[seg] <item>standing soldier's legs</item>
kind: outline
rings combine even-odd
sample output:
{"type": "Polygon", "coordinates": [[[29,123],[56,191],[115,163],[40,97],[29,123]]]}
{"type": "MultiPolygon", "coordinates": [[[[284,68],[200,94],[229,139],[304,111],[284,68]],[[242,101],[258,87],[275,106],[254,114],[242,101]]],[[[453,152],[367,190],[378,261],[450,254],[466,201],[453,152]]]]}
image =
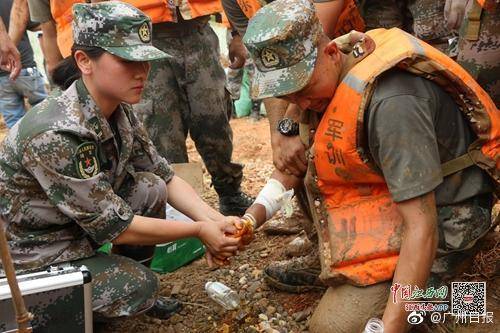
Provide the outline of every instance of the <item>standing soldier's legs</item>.
{"type": "Polygon", "coordinates": [[[454,37],[452,31],[447,28],[444,16],[444,12],[445,0],[414,0],[412,1],[408,1],[408,8],[413,19],[413,32],[416,37],[428,43],[446,54],[451,56],[449,53],[449,47],[448,40],[454,37]]]}
{"type": "Polygon", "coordinates": [[[172,59],[163,59],[151,62],[151,69],[141,102],[133,107],[143,122],[153,143],[161,156],[165,158],[172,163],[182,163],[189,162],[185,143],[189,127],[188,121],[189,109],[186,94],[180,83],[184,74],[184,70],[182,46],[182,38],[176,38],[160,30],[153,35],[153,44],[158,48],[172,55],[172,59]]]}
{"type": "Polygon", "coordinates": [[[232,131],[229,124],[228,109],[228,103],[229,97],[225,90],[225,74],[219,62],[219,49],[217,37],[209,25],[205,24],[187,38],[184,39],[185,65],[185,88],[188,98],[190,113],[189,123],[191,136],[212,178],[212,183],[220,198],[220,210],[225,214],[242,215],[253,200],[242,193],[240,189],[242,178],[242,165],[231,162],[232,152],[232,131]]]}
{"type": "Polygon", "coordinates": [[[500,4],[497,3],[495,8],[491,9],[481,9],[476,1],[470,1],[466,18],[460,30],[460,38],[458,48],[457,62],[469,72],[482,87],[491,96],[497,107],[500,107],[500,4]]]}

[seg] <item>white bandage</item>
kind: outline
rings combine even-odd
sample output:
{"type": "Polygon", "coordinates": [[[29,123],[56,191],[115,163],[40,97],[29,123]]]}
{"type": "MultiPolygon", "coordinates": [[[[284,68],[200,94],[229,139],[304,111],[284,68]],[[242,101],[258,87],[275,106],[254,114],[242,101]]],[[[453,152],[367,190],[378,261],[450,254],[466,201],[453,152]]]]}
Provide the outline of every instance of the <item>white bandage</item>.
{"type": "Polygon", "coordinates": [[[277,211],[281,209],[283,205],[289,201],[293,195],[293,189],[287,191],[283,184],[277,180],[271,178],[260,192],[257,197],[254,203],[260,204],[264,206],[266,210],[266,220],[270,219],[277,211]]]}

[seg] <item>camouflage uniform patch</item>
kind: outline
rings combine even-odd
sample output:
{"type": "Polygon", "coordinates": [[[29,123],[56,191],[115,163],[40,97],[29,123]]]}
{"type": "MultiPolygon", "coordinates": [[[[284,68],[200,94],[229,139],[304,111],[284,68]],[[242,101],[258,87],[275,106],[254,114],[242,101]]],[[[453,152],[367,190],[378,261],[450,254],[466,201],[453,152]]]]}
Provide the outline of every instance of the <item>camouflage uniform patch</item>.
{"type": "Polygon", "coordinates": [[[189,162],[185,142],[189,132],[211,176],[213,185],[219,193],[226,191],[232,193],[239,188],[242,178],[242,165],[231,162],[232,147],[232,133],[229,123],[228,105],[230,101],[225,89],[225,74],[219,62],[218,38],[208,24],[200,22],[198,27],[179,27],[180,33],[159,29],[153,31],[153,45],[173,56],[164,60],[152,62],[151,70],[141,103],[133,106],[143,121],[151,139],[162,156],[172,163],[180,163],[189,162]]]}
{"type": "Polygon", "coordinates": [[[397,27],[413,34],[418,38],[425,41],[435,47],[446,53],[449,52],[448,40],[455,34],[446,27],[446,22],[444,18],[444,10],[445,0],[419,0],[411,1],[407,0],[403,1],[393,0],[368,0],[363,3],[361,12],[366,24],[367,30],[369,30],[381,27],[388,28],[397,27]]]}
{"type": "Polygon", "coordinates": [[[479,29],[477,32],[477,38],[468,38],[467,35],[471,19],[470,17],[472,6],[478,6],[475,1],[470,1],[467,14],[463,24],[460,30],[460,36],[458,46],[458,51],[457,62],[468,71],[489,95],[495,103],[497,107],[500,107],[500,4],[497,3],[492,9],[483,9],[480,14],[479,29]]]}

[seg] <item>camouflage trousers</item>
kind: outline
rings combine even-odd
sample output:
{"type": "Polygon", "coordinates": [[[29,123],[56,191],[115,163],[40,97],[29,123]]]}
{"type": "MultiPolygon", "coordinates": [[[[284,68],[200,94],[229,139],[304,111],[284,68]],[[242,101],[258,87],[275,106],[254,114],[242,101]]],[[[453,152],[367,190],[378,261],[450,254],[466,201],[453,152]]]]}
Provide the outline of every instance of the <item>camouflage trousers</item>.
{"type": "MultiPolygon", "coordinates": [[[[85,265],[92,274],[92,303],[95,320],[100,321],[113,318],[138,314],[150,308],[154,303],[158,295],[159,282],[155,274],[149,269],[137,261],[150,259],[155,247],[123,246],[118,246],[120,255],[110,254],[112,255],[98,254],[92,257],[71,262],[75,265],[85,265]]],[[[118,190],[118,194],[129,203],[135,215],[161,218],[165,218],[166,190],[164,181],[156,175],[146,172],[137,172],[133,179],[129,178],[118,190]]]]}
{"type": "MultiPolygon", "coordinates": [[[[451,206],[439,207],[438,211],[439,235],[439,241],[437,254],[432,266],[428,286],[437,289],[446,284],[450,288],[448,284],[452,279],[462,272],[465,267],[470,264],[473,257],[478,251],[477,241],[487,233],[491,225],[491,213],[492,201],[490,195],[481,195],[464,203],[451,206]]],[[[361,332],[369,318],[382,318],[390,291],[391,282],[382,282],[377,284],[364,287],[360,287],[347,284],[342,284],[328,288],[314,312],[309,323],[310,332],[336,332],[340,333],[361,332]],[[348,304],[355,304],[355,308],[348,306],[348,304]],[[335,316],[328,315],[335,312],[335,316]]]]}
{"type": "Polygon", "coordinates": [[[242,165],[232,162],[232,131],[229,124],[231,100],[225,88],[225,74],[220,64],[218,38],[205,20],[190,20],[183,23],[174,23],[155,25],[153,30],[153,44],[171,56],[171,58],[153,61],[149,78],[143,97],[143,101],[134,107],[142,118],[150,137],[161,155],[171,162],[176,163],[188,162],[185,139],[189,133],[211,176],[214,187],[219,192],[226,190],[232,193],[239,188],[242,178],[242,165]]]}
{"type": "Polygon", "coordinates": [[[500,3],[493,10],[480,9],[476,1],[470,1],[466,17],[460,29],[457,62],[468,71],[491,97],[495,103],[497,107],[500,107],[500,3]],[[470,15],[472,10],[480,10],[479,29],[476,34],[469,35],[469,27],[471,20],[470,15]]]}
{"type": "Polygon", "coordinates": [[[428,43],[446,53],[448,53],[448,39],[453,37],[454,33],[447,28],[444,18],[444,10],[445,0],[366,0],[361,3],[361,12],[366,24],[366,30],[382,27],[387,28],[397,27],[415,35],[418,38],[428,43]]]}

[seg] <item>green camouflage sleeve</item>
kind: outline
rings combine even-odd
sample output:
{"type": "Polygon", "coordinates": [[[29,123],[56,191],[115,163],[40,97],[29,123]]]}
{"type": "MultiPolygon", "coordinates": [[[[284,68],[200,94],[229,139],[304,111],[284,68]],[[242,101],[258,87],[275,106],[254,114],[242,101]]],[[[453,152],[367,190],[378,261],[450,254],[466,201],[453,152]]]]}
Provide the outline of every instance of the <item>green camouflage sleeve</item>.
{"type": "MultiPolygon", "coordinates": [[[[82,139],[71,134],[48,131],[35,137],[28,143],[24,152],[22,162],[26,169],[35,177],[46,194],[51,204],[58,208],[67,216],[75,221],[96,243],[101,244],[113,240],[128,227],[134,215],[130,206],[120,197],[115,193],[104,172],[99,172],[95,174],[85,174],[86,178],[81,176],[82,173],[77,171],[78,165],[76,157],[77,148],[82,146],[82,139]]],[[[87,141],[87,146],[93,143],[87,141]]]]}

